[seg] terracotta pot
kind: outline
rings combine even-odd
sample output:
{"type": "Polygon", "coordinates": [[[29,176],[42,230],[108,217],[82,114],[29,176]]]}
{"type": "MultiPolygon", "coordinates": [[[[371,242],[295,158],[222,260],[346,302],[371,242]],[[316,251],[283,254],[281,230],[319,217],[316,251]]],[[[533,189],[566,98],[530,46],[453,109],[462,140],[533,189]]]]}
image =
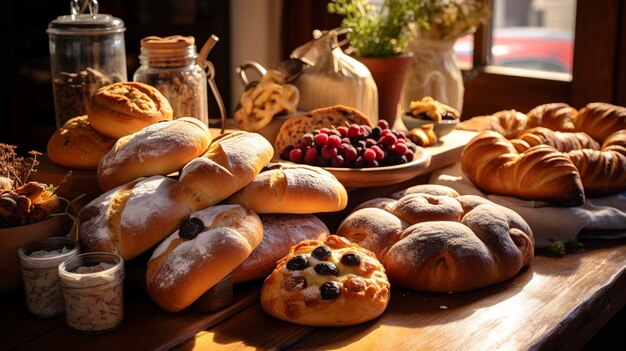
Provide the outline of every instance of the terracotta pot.
{"type": "Polygon", "coordinates": [[[378,94],[378,118],[387,120],[392,127],[397,117],[398,104],[406,73],[408,70],[412,61],[412,53],[389,57],[356,57],[357,60],[365,65],[370,71],[377,86],[378,94]]]}

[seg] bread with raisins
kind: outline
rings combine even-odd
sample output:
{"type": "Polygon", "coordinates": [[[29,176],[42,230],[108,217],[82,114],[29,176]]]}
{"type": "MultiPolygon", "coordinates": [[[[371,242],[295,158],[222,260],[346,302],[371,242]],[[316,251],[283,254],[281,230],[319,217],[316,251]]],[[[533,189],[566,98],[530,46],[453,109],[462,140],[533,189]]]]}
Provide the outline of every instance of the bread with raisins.
{"type": "Polygon", "coordinates": [[[315,129],[345,126],[352,124],[363,125],[367,125],[373,128],[375,126],[371,119],[361,112],[354,108],[342,105],[336,105],[327,107],[316,109],[309,112],[294,116],[283,123],[278,133],[274,142],[275,153],[278,155],[287,147],[297,145],[304,134],[313,132],[315,129]]]}
{"type": "Polygon", "coordinates": [[[330,234],[328,227],[317,216],[310,214],[261,214],[260,217],[263,227],[263,239],[259,245],[242,264],[237,267],[231,274],[233,283],[237,283],[254,280],[263,280],[270,274],[275,267],[276,263],[283,257],[288,254],[291,247],[305,240],[325,240],[330,234]]]}
{"type": "Polygon", "coordinates": [[[166,311],[173,312],[179,311],[189,306],[198,298],[228,275],[249,256],[262,240],[263,230],[259,217],[253,212],[238,205],[217,205],[194,213],[188,218],[181,222],[180,228],[160,243],[154,251],[148,263],[146,278],[146,286],[149,294],[154,302],[166,311]]]}
{"type": "Polygon", "coordinates": [[[388,304],[390,296],[390,286],[384,268],[373,253],[339,236],[332,235],[324,241],[312,240],[303,241],[291,248],[290,253],[280,260],[274,270],[264,282],[261,293],[261,305],[267,313],[279,319],[297,324],[311,326],[347,326],[366,322],[376,318],[384,312],[388,304]]]}

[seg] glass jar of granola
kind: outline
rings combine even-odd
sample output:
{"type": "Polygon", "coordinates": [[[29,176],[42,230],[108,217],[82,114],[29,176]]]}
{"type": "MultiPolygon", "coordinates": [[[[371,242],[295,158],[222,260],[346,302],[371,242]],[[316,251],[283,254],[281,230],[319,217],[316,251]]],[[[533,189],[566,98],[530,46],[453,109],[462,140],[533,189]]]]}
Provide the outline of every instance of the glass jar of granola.
{"type": "Polygon", "coordinates": [[[79,252],[78,243],[66,237],[51,237],[33,242],[18,249],[18,254],[20,261],[20,267],[22,274],[27,308],[30,313],[38,317],[55,317],[64,314],[64,302],[62,293],[59,284],[58,267],[63,261],[76,256],[79,252]]]}
{"type": "Polygon", "coordinates": [[[139,57],[141,65],[132,76],[134,81],[148,84],[158,89],[169,101],[173,109],[174,119],[182,117],[194,117],[208,125],[207,78],[206,72],[197,62],[197,55],[194,37],[176,35],[163,38],[154,36],[145,37],[140,41],[141,53],[139,57]]]}
{"type": "Polygon", "coordinates": [[[109,331],[119,326],[123,319],[123,280],[125,275],[123,259],[118,254],[103,252],[92,252],[78,255],[60,264],[58,268],[59,277],[65,303],[65,316],[67,325],[76,331],[93,334],[109,331]]]}
{"type": "Polygon", "coordinates": [[[48,28],[50,58],[57,129],[62,126],[67,119],[86,114],[89,101],[93,95],[100,87],[114,83],[127,80],[127,72],[124,35],[125,29],[124,23],[121,19],[105,14],[98,14],[98,1],[83,2],[84,6],[88,3],[89,13],[83,13],[87,6],[80,7],[79,1],[73,0],[70,4],[71,14],[60,16],[49,23],[48,28]]]}

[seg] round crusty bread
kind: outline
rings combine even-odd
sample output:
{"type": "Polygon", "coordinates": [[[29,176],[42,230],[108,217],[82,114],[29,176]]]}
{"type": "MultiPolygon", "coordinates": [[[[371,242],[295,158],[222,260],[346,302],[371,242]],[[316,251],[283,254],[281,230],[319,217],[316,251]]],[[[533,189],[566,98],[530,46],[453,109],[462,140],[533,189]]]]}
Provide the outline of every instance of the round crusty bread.
{"type": "Polygon", "coordinates": [[[340,211],[347,206],[347,192],[343,185],[329,172],[321,168],[300,164],[278,163],[271,163],[260,172],[252,182],[229,198],[228,202],[242,205],[258,213],[301,213],[299,214],[340,211]]]}
{"type": "Polygon", "coordinates": [[[188,200],[188,206],[196,211],[215,204],[227,198],[250,183],[273,157],[273,148],[266,139],[256,133],[241,131],[237,131],[232,133],[221,135],[214,139],[205,154],[192,160],[183,168],[180,174],[178,191],[188,200]]]}
{"type": "Polygon", "coordinates": [[[100,88],[93,96],[88,105],[87,112],[90,124],[101,133],[115,139],[134,133],[161,120],[171,120],[173,116],[173,110],[167,98],[155,88],[144,83],[136,82],[119,82],[100,88]]]}
{"type": "Polygon", "coordinates": [[[102,159],[98,167],[97,180],[102,190],[106,191],[115,187],[143,176],[166,175],[179,170],[191,160],[203,154],[207,149],[211,140],[209,129],[199,120],[189,117],[185,117],[171,121],[165,121],[151,125],[135,133],[120,138],[115,145],[102,159]]]}
{"type": "Polygon", "coordinates": [[[534,256],[534,241],[531,229],[519,215],[510,209],[497,205],[486,199],[470,195],[454,197],[416,193],[410,193],[396,200],[390,199],[378,207],[360,208],[346,217],[337,230],[337,234],[374,252],[385,267],[389,279],[394,286],[421,291],[442,292],[455,292],[472,290],[501,282],[514,276],[524,267],[530,264],[534,256]]]}
{"type": "Polygon", "coordinates": [[[105,251],[117,253],[126,260],[132,259],[158,243],[178,228],[182,219],[189,215],[191,209],[183,207],[184,201],[178,197],[176,190],[176,180],[161,176],[155,176],[148,178],[140,178],[106,192],[82,208],[78,215],[79,223],[77,235],[77,239],[83,252],[105,251]]]}
{"type": "Polygon", "coordinates": [[[263,229],[260,219],[255,213],[237,205],[218,205],[194,213],[189,217],[199,219],[203,226],[189,236],[182,234],[183,227],[169,236],[155,249],[148,263],[146,278],[147,289],[153,301],[166,311],[177,312],[189,306],[198,298],[225,277],[236,267],[241,264],[260,243],[263,236],[263,229]]]}
{"type": "Polygon", "coordinates": [[[274,146],[276,153],[279,154],[288,146],[297,145],[301,140],[304,134],[313,132],[313,130],[325,127],[329,128],[354,124],[367,125],[374,128],[374,124],[371,119],[356,109],[342,105],[336,105],[327,107],[316,109],[309,112],[293,116],[283,123],[275,139],[274,146]]]}
{"type": "Polygon", "coordinates": [[[101,159],[115,144],[116,140],[99,133],[89,124],[87,115],[75,117],[65,122],[63,126],[52,135],[47,144],[47,153],[50,160],[54,163],[60,166],[71,169],[79,169],[96,170],[101,159]]]}
{"type": "Polygon", "coordinates": [[[345,326],[359,324],[376,318],[384,312],[388,304],[390,296],[390,286],[384,268],[373,253],[336,235],[332,235],[324,241],[310,240],[304,241],[293,247],[288,255],[281,259],[272,273],[264,282],[261,292],[261,305],[266,312],[279,319],[298,324],[310,326],[345,326]],[[314,250],[322,245],[331,251],[328,258],[313,254],[314,250]],[[304,265],[293,265],[299,258],[304,265]],[[359,259],[348,259],[355,256],[359,259]],[[337,268],[334,273],[332,267],[337,268]]]}
{"type": "Polygon", "coordinates": [[[302,241],[307,240],[325,240],[330,234],[329,230],[325,224],[316,216],[308,214],[265,214],[259,216],[263,225],[263,239],[259,245],[242,264],[237,267],[231,274],[234,283],[238,283],[247,281],[265,279],[272,271],[275,268],[276,262],[289,253],[290,248],[302,241]]]}

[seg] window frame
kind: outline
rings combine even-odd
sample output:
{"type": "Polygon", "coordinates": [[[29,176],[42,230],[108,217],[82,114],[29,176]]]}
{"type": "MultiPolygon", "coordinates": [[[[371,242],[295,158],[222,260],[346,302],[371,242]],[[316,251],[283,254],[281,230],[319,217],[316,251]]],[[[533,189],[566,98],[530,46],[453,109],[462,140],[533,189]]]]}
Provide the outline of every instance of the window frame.
{"type": "MultiPolygon", "coordinates": [[[[626,5],[620,0],[577,0],[573,69],[571,76],[567,74],[522,70],[492,66],[488,62],[492,28],[492,24],[488,23],[477,30],[474,37],[474,51],[472,68],[462,70],[466,81],[463,110],[463,119],[475,116],[489,114],[505,109],[515,109],[522,112],[526,112],[538,105],[551,102],[565,102],[576,108],[580,108],[589,102],[600,101],[626,106],[626,5]]],[[[490,7],[494,3],[490,0],[485,0],[490,7]]]]}

